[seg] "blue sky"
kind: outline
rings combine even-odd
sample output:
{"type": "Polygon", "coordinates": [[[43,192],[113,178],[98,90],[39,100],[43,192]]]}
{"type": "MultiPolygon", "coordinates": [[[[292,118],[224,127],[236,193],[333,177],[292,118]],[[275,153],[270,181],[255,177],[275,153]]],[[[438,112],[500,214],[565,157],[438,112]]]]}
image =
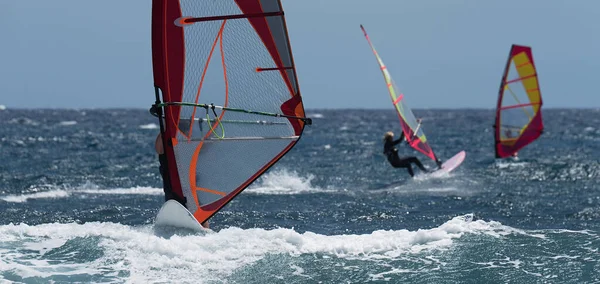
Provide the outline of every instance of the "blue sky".
{"type": "MultiPolygon", "coordinates": [[[[599,89],[596,85],[600,71],[600,1],[590,0],[565,1],[531,0],[484,1],[480,0],[282,0],[284,7],[305,106],[311,108],[391,108],[384,82],[375,60],[359,28],[363,24],[395,80],[406,96],[407,102],[414,108],[494,108],[499,82],[512,43],[532,46],[546,107],[600,107],[599,89]]],[[[99,1],[62,0],[58,1],[8,0],[0,3],[0,103],[10,107],[73,107],[80,108],[133,107],[146,108],[154,101],[150,38],[151,1],[103,0],[99,1]]]]}

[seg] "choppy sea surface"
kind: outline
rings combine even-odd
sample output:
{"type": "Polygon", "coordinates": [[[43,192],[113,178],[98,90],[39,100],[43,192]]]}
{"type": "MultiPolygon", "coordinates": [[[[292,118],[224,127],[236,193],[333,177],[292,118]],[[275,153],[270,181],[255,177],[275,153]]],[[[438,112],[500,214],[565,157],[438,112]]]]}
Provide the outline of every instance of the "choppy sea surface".
{"type": "MultiPolygon", "coordinates": [[[[544,110],[545,132],[540,139],[521,151],[519,160],[495,160],[493,149],[493,110],[416,110],[416,115],[423,118],[423,128],[439,158],[447,159],[463,149],[468,153],[465,162],[449,175],[437,179],[420,174],[411,180],[405,170],[390,168],[382,153],[382,134],[389,130],[399,131],[398,119],[393,110],[309,110],[314,125],[307,127],[301,141],[283,159],[211,219],[211,231],[204,233],[154,230],[153,221],[164,199],[153,142],[158,130],[157,120],[143,109],[86,110],[7,110],[0,111],[0,282],[15,283],[483,283],[600,283],[600,110],[587,109],[544,110]]],[[[430,168],[435,164],[413,150],[401,145],[400,153],[417,156],[430,168]]]]}

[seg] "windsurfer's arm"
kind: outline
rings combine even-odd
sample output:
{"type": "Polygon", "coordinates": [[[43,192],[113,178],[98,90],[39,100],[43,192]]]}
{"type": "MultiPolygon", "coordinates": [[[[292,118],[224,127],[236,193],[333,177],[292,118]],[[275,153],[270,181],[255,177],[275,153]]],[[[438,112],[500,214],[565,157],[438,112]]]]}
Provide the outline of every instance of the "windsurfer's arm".
{"type": "Polygon", "coordinates": [[[400,137],[392,143],[394,144],[392,145],[396,145],[398,144],[404,140],[405,140],[405,137],[404,132],[401,132],[400,137]]]}

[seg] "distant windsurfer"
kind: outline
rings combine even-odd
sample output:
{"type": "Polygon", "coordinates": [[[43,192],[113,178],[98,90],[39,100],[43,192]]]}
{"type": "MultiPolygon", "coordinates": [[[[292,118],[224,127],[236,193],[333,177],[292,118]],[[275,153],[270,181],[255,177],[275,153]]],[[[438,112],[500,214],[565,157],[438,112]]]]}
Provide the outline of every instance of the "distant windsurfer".
{"type": "Polygon", "coordinates": [[[513,137],[513,131],[509,128],[508,127],[505,131],[505,135],[508,139],[512,139],[513,137]]]}
{"type": "Polygon", "coordinates": [[[394,146],[398,144],[404,140],[404,133],[402,133],[399,139],[393,141],[394,133],[390,131],[384,134],[384,153],[387,158],[389,163],[395,168],[407,168],[409,174],[414,178],[414,172],[412,168],[412,163],[416,164],[419,169],[424,172],[429,172],[423,165],[418,158],[413,156],[400,158],[398,154],[398,150],[394,146]]]}
{"type": "MultiPolygon", "coordinates": [[[[165,202],[172,199],[177,201],[187,208],[185,198],[182,200],[176,196],[172,191],[171,184],[169,178],[167,167],[167,159],[166,155],[164,151],[163,143],[161,134],[159,133],[156,138],[155,143],[155,150],[158,155],[160,164],[159,169],[163,182],[163,188],[165,195],[165,202]]],[[[209,228],[209,224],[207,220],[201,225],[205,228],[209,228]]]]}
{"type": "MultiPolygon", "coordinates": [[[[514,138],[512,129],[508,128],[505,131],[505,135],[508,139],[512,139],[514,138]]],[[[516,160],[518,160],[518,152],[514,152],[512,155],[512,157],[516,160]]]]}

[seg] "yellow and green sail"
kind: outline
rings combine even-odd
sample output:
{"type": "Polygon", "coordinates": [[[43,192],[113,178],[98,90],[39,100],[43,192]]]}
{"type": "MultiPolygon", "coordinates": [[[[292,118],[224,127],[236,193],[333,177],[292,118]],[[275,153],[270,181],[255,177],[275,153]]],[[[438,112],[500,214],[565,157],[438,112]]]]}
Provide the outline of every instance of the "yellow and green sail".
{"type": "Polygon", "coordinates": [[[398,89],[385,65],[371,42],[363,26],[360,26],[375,56],[383,74],[393,105],[398,114],[403,132],[408,142],[413,148],[429,157],[430,158],[435,161],[436,157],[432,149],[429,145],[426,137],[423,131],[413,113],[406,103],[404,96],[398,89]]]}

